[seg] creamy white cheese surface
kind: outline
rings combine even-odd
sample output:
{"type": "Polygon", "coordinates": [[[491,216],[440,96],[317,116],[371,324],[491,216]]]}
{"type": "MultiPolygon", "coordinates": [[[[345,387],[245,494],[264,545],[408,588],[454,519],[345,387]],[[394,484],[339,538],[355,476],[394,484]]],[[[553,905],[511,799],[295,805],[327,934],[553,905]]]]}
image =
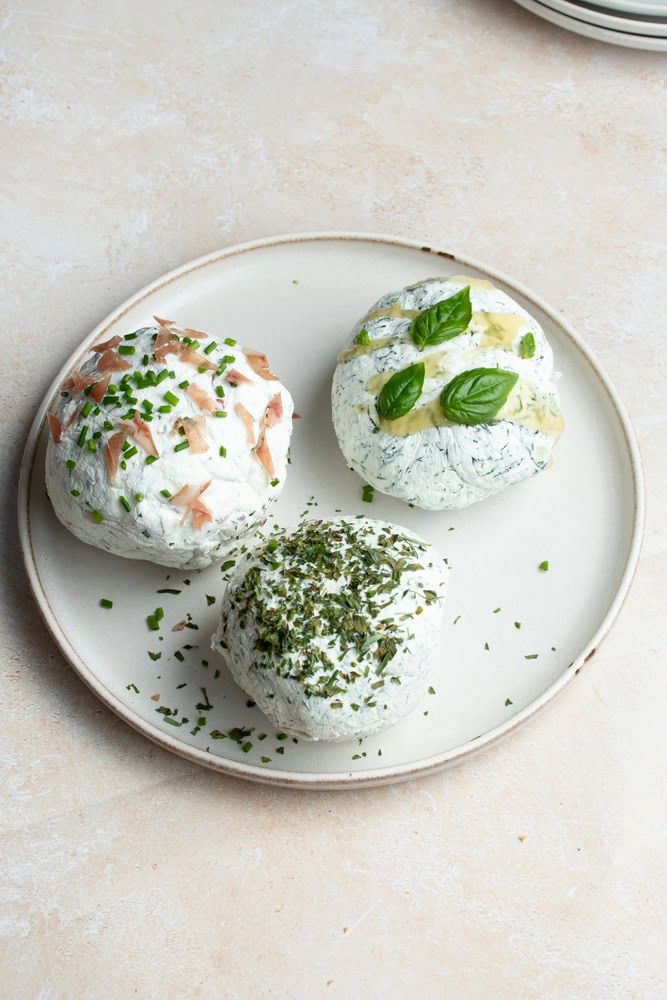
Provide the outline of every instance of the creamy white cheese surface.
{"type": "Polygon", "coordinates": [[[425,541],[401,526],[361,517],[342,517],[330,520],[304,522],[291,532],[279,531],[246,554],[234,570],[223,599],[221,622],[211,646],[223,654],[234,678],[277,728],[297,737],[313,740],[342,741],[384,730],[412,711],[426,694],[440,629],[449,568],[425,541]]]}
{"type": "Polygon", "coordinates": [[[332,384],[332,416],[339,444],[350,467],[377,489],[427,509],[458,509],[483,499],[546,468],[563,427],[554,373],[552,351],[538,322],[505,293],[486,282],[463,277],[432,279],[383,296],[357,324],[338,360],[332,384]],[[438,401],[445,385],[460,373],[477,368],[502,369],[520,376],[506,403],[491,422],[472,425],[451,423],[443,418],[438,401]],[[440,344],[421,349],[410,340],[410,326],[417,315],[460,291],[469,284],[473,319],[464,332],[440,344]],[[378,393],[391,374],[418,362],[427,364],[423,391],[413,410],[400,420],[380,420],[376,407],[378,393]],[[535,347],[532,357],[520,356],[525,335],[532,334],[535,347]],[[365,329],[369,344],[355,344],[355,339],[365,329]]]}
{"type": "MultiPolygon", "coordinates": [[[[132,368],[111,372],[111,385],[98,403],[71,385],[64,389],[52,413],[57,423],[46,452],[46,487],[58,519],[81,540],[120,556],[147,560],[170,567],[199,568],[223,557],[230,542],[254,530],[263,519],[268,506],[280,495],[285,481],[293,404],[289,393],[279,381],[261,377],[250,364],[240,345],[224,343],[224,335],[210,335],[198,343],[195,332],[170,327],[186,350],[188,333],[197,355],[206,360],[207,371],[182,359],[194,356],[177,351],[165,354],[163,362],[154,359],[155,335],[166,328],[155,325],[129,334],[110,350],[132,368]],[[117,433],[127,433],[113,481],[104,447],[117,433]],[[265,447],[274,466],[270,475],[256,452],[263,426],[265,447]],[[151,456],[152,446],[132,422],[134,418],[147,427],[159,458],[151,456]],[[279,396],[280,418],[266,422],[267,407],[279,396]],[[191,507],[178,502],[179,491],[186,502],[205,486],[191,507]],[[232,370],[247,380],[233,385],[232,370]],[[145,384],[150,374],[156,385],[145,384]],[[187,443],[192,432],[194,447],[187,443]],[[132,355],[122,351],[134,347],[132,355]]],[[[103,353],[92,353],[79,371],[79,379],[95,373],[103,353]]]]}

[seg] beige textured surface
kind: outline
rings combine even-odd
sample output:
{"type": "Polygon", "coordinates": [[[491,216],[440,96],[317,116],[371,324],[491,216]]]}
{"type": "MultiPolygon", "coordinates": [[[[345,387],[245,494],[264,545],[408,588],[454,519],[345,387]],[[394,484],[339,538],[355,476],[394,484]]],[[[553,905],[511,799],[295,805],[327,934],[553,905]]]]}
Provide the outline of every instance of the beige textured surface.
{"type": "Polygon", "coordinates": [[[276,0],[268,2],[141,0],[37,0],[6,5],[0,16],[3,130],[1,168],[3,411],[4,610],[0,624],[2,731],[1,994],[16,1000],[101,1000],[105,998],[343,998],[655,1000],[665,995],[661,923],[665,845],[659,796],[665,688],[664,609],[664,477],[665,133],[665,57],[604,46],[553,28],[506,0],[276,0]],[[156,749],[103,709],[66,665],[40,622],[22,572],[15,536],[14,502],[20,451],[37,404],[54,371],[86,332],[128,294],[175,265],[226,244],[267,234],[310,229],[385,231],[457,248],[513,274],[566,313],[598,353],[628,404],[645,460],[650,505],[643,560],[622,616],[601,650],[560,699],[506,743],[456,769],[415,783],[354,793],[293,793],[225,780],[156,749]]]}

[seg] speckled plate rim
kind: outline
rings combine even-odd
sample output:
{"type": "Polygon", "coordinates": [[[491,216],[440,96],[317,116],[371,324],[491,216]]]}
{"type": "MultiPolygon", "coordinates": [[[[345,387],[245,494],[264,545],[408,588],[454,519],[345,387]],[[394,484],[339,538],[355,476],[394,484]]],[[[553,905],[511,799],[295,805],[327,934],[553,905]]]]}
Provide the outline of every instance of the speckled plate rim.
{"type": "Polygon", "coordinates": [[[442,250],[417,241],[390,236],[350,232],[316,232],[269,237],[239,244],[208,254],[175,269],[138,291],[110,314],[88,335],[55,376],[33,421],[23,454],[18,493],[18,520],[19,538],[27,576],[40,612],[58,647],[80,677],[105,705],[136,730],[157,744],[189,760],[222,773],[266,784],[309,789],[354,788],[392,783],[435,772],[487,747],[514,730],[551,701],[580,671],[596,650],[617,617],[629,590],[638,560],[643,536],[645,500],[641,459],[633,428],[623,404],[612,382],[581,337],[541,298],[501,272],[466,255],[442,250]],[[87,348],[130,309],[158,290],[186,275],[228,258],[280,245],[324,241],[363,242],[415,250],[442,257],[465,267],[472,267],[513,290],[542,310],[579,351],[601,383],[618,417],[630,464],[634,499],[631,541],[620,583],[607,613],[590,641],[558,679],[521,711],[502,724],[459,746],[426,758],[388,767],[349,772],[268,771],[255,765],[220,758],[181,742],[135,715],[103,684],[74,647],[51,606],[39,574],[32,542],[29,505],[32,477],[43,424],[48,407],[63,378],[87,348]]]}

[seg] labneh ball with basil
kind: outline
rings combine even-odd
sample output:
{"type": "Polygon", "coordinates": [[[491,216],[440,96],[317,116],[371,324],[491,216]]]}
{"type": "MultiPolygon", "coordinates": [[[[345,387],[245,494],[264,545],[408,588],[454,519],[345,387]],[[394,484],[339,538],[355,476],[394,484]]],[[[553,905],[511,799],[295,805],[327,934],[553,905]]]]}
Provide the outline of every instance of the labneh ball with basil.
{"type": "Polygon", "coordinates": [[[67,378],[48,419],[51,434],[46,457],[46,486],[58,519],[81,540],[120,556],[147,560],[171,567],[200,568],[223,556],[229,543],[255,529],[284,486],[293,402],[259,351],[241,348],[232,337],[212,336],[155,317],[155,324],[94,344],[81,366],[67,378]]]}
{"type": "Polygon", "coordinates": [[[430,279],[382,297],[358,323],[338,359],[332,390],[333,422],[341,449],[350,467],[377,489],[427,509],[462,508],[536,474],[548,465],[563,426],[554,374],[552,351],[539,324],[517,302],[485,280],[462,277],[430,279]]]}
{"type": "Polygon", "coordinates": [[[234,679],[279,730],[311,740],[339,741],[364,736],[386,729],[410,712],[426,694],[440,630],[448,568],[428,544],[403,527],[361,517],[342,517],[331,520],[306,521],[292,531],[279,531],[248,553],[235,569],[224,597],[220,626],[211,644],[224,655],[234,679]]]}

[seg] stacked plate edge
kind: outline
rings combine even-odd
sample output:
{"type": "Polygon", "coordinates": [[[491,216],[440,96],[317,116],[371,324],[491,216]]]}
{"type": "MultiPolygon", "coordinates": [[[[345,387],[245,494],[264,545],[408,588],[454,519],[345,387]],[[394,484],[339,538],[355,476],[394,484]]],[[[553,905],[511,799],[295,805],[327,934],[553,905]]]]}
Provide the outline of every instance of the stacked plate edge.
{"type": "Polygon", "coordinates": [[[552,23],[587,37],[617,45],[647,50],[667,52],[667,0],[599,0],[595,4],[579,0],[516,0],[521,6],[552,23]]]}

